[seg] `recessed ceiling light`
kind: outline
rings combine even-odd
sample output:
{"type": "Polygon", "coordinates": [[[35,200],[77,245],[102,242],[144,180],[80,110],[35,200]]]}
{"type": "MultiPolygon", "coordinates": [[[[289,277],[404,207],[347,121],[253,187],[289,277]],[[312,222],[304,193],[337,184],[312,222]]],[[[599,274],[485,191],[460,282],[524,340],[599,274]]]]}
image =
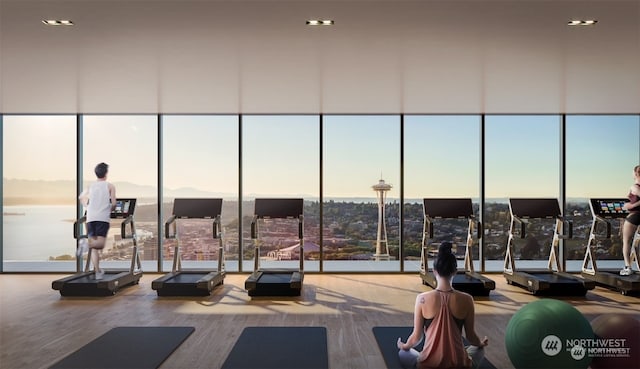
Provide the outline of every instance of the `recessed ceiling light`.
{"type": "Polygon", "coordinates": [[[47,20],[42,20],[42,23],[49,26],[72,26],[74,25],[73,21],[69,20],[57,20],[49,19],[47,20]]]}
{"type": "Polygon", "coordinates": [[[597,20],[593,20],[592,19],[588,20],[572,20],[568,21],[567,25],[570,26],[588,26],[593,25],[597,23],[597,20]]]}
{"type": "Polygon", "coordinates": [[[307,20],[306,23],[307,25],[314,26],[324,26],[333,25],[335,21],[331,20],[326,20],[328,19],[322,20],[313,19],[311,20],[307,20]]]}

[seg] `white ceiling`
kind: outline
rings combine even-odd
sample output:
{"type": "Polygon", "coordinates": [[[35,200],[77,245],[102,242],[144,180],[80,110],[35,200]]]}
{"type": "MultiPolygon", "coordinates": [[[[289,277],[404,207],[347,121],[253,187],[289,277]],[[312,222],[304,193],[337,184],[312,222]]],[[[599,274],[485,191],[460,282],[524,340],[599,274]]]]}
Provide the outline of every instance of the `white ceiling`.
{"type": "Polygon", "coordinates": [[[0,0],[0,113],[433,113],[640,113],[640,0],[592,0],[414,1],[392,0],[288,1],[266,0],[257,1],[203,0],[199,1],[115,0],[0,0]],[[594,18],[599,21],[595,27],[567,27],[566,22],[573,18],[594,18]],[[305,21],[311,18],[329,18],[336,21],[333,27],[307,27],[305,21]],[[41,19],[73,19],[74,27],[46,27],[41,19]]]}

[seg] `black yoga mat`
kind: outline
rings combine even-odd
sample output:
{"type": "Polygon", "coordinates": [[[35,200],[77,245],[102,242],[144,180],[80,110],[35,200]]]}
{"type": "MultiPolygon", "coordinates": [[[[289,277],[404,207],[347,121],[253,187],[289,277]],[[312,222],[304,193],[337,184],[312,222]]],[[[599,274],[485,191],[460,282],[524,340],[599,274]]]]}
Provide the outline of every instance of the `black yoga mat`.
{"type": "Polygon", "coordinates": [[[224,363],[221,369],[243,369],[247,368],[274,369],[317,369],[328,368],[327,332],[325,327],[247,327],[242,332],[224,363]]]}
{"type": "MultiPolygon", "coordinates": [[[[373,327],[373,332],[388,369],[402,369],[398,357],[397,340],[399,336],[404,342],[412,332],[413,328],[411,327],[373,327]]],[[[485,356],[479,367],[481,369],[497,369],[485,356]]],[[[422,349],[423,344],[422,342],[414,348],[419,351],[422,349]]]]}
{"type": "Polygon", "coordinates": [[[127,368],[134,369],[158,368],[172,353],[195,329],[194,327],[117,327],[97,338],[50,367],[53,369],[80,368],[84,369],[113,368],[123,369],[127,368]]]}

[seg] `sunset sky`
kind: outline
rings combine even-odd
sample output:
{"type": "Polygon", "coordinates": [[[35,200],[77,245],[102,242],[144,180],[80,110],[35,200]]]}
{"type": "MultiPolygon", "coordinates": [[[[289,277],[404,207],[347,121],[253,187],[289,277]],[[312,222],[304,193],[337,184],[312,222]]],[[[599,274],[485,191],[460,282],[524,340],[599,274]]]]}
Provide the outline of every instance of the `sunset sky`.
{"type": "MultiPolygon", "coordinates": [[[[242,145],[243,192],[247,195],[273,196],[294,195],[317,197],[319,193],[320,135],[317,115],[250,116],[243,116],[242,145]]],[[[480,116],[405,116],[405,197],[479,197],[480,157],[480,116]]],[[[560,116],[522,116],[486,115],[485,120],[485,197],[558,197],[560,142],[560,116]]],[[[323,144],[323,188],[325,197],[374,197],[371,188],[381,177],[394,186],[387,197],[398,198],[400,181],[400,117],[395,115],[363,116],[352,115],[340,116],[324,115],[323,144]]],[[[572,197],[624,196],[632,182],[631,170],[640,160],[640,119],[636,116],[568,116],[566,134],[567,196],[572,197]]],[[[164,186],[168,188],[190,187],[201,190],[221,193],[238,193],[239,134],[237,116],[169,116],[164,116],[163,133],[164,186]]],[[[102,160],[110,165],[110,181],[156,186],[158,140],[156,115],[117,116],[85,116],[83,128],[84,177],[93,180],[93,167],[102,160]]],[[[3,119],[3,177],[36,180],[73,180],[75,176],[76,127],[75,116],[9,116],[3,119]]]]}

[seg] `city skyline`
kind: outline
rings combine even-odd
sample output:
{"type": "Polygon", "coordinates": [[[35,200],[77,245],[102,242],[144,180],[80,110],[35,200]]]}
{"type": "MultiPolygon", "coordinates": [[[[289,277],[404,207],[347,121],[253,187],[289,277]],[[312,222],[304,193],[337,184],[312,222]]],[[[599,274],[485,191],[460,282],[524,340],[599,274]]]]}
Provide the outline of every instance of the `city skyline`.
{"type": "MultiPolygon", "coordinates": [[[[175,198],[223,198],[227,201],[238,201],[238,193],[210,192],[191,187],[175,188],[164,187],[163,202],[170,201],[175,198]]],[[[117,188],[124,186],[129,190],[117,192],[117,197],[135,197],[139,199],[157,199],[157,189],[153,186],[139,186],[131,183],[115,182],[117,188]],[[132,188],[142,188],[145,190],[132,190],[132,188]]],[[[306,201],[319,201],[319,196],[308,194],[287,194],[283,196],[273,196],[269,194],[253,193],[243,193],[243,201],[252,201],[256,198],[281,197],[288,198],[302,198],[306,201]]],[[[323,196],[324,202],[333,201],[364,203],[376,203],[375,192],[368,196],[343,197],[337,196],[323,196]]],[[[423,197],[404,197],[404,203],[422,203],[423,198],[471,198],[474,204],[479,202],[479,196],[449,196],[427,195],[423,197]]],[[[591,198],[625,198],[625,195],[619,195],[585,196],[587,197],[573,196],[566,196],[567,202],[583,202],[591,198]]],[[[485,201],[493,203],[507,203],[510,197],[485,197],[485,201]]],[[[75,184],[75,181],[67,180],[69,181],[51,181],[59,184],[66,183],[68,189],[71,184],[75,184]]],[[[386,203],[396,203],[400,198],[391,196],[386,203]]],[[[29,198],[24,195],[20,196],[8,196],[5,190],[5,198],[29,198]]],[[[515,198],[520,197],[536,198],[545,196],[510,196],[515,198]]],[[[11,179],[4,178],[5,182],[11,179]]],[[[49,182],[42,181],[45,185],[49,182]]],[[[75,197],[70,199],[75,202],[75,197]]]]}

